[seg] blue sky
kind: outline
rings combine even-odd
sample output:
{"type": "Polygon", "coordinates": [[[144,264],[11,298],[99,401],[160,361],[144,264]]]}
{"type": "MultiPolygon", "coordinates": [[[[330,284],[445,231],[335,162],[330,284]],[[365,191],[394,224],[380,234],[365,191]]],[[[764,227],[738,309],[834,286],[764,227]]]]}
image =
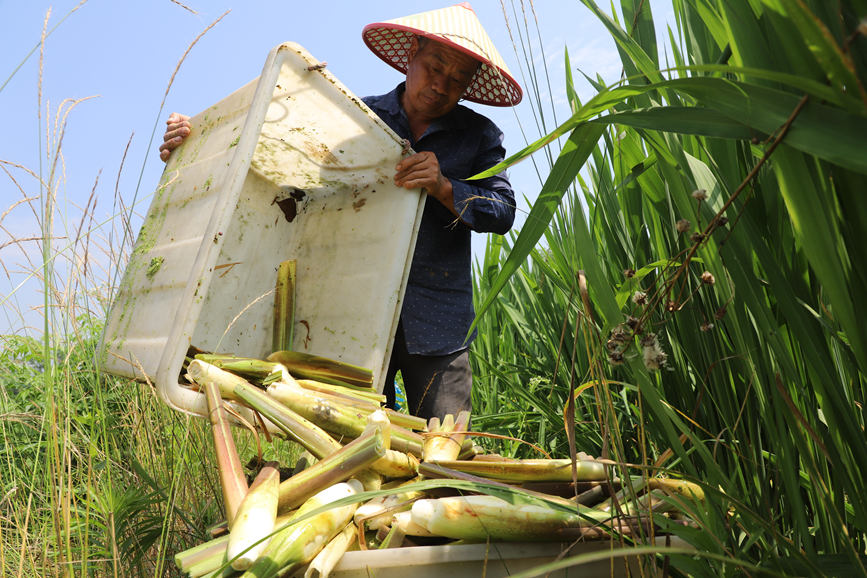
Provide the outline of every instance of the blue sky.
{"type": "MultiPolygon", "coordinates": [[[[386,92],[402,79],[364,46],[360,32],[367,23],[442,7],[449,3],[421,0],[352,2],[348,1],[183,0],[89,0],[62,22],[46,41],[42,69],[42,125],[38,117],[39,49],[25,62],[26,55],[39,41],[46,13],[50,6],[49,30],[80,3],[64,0],[54,2],[0,0],[0,84],[7,82],[0,95],[0,224],[0,333],[37,333],[42,323],[34,307],[41,305],[40,282],[31,271],[40,269],[36,242],[25,240],[39,236],[38,204],[13,204],[25,197],[39,196],[39,182],[16,163],[39,174],[42,141],[42,173],[46,175],[46,118],[53,131],[58,108],[64,100],[92,97],[66,109],[62,162],[58,164],[56,246],[63,248],[75,237],[82,211],[93,193],[96,203],[93,222],[82,229],[91,232],[95,249],[90,252],[92,291],[99,293],[99,280],[111,277],[105,270],[111,257],[101,252],[119,228],[115,196],[136,204],[132,227],[136,231],[163,168],[156,151],[167,115],[174,110],[195,114],[257,77],[270,49],[285,41],[298,42],[319,59],[327,61],[329,70],[359,96],[386,92]],[[160,107],[174,68],[195,37],[228,9],[229,13],[197,42],[179,69],[161,112],[160,107]]],[[[471,4],[515,76],[526,87],[524,47],[513,44],[524,31],[525,15],[530,24],[533,63],[540,72],[547,65],[553,97],[541,86],[548,131],[554,127],[552,116],[566,119],[563,52],[568,47],[573,67],[613,83],[621,73],[614,44],[599,21],[579,1],[536,0],[534,12],[523,13],[521,0],[477,0],[471,4]],[[536,36],[535,18],[543,40],[536,36]]],[[[513,109],[470,105],[494,120],[505,131],[507,152],[517,152],[527,141],[541,135],[528,99],[513,109]]],[[[510,172],[518,196],[533,198],[541,185],[531,163],[525,162],[510,172]]],[[[653,1],[655,19],[662,21],[670,10],[667,2],[653,1]]],[[[61,272],[72,265],[69,250],[57,262],[61,272]]],[[[585,99],[594,93],[586,82],[578,81],[579,92],[585,99]]],[[[484,237],[478,234],[473,247],[477,255],[484,244],[484,237]]]]}

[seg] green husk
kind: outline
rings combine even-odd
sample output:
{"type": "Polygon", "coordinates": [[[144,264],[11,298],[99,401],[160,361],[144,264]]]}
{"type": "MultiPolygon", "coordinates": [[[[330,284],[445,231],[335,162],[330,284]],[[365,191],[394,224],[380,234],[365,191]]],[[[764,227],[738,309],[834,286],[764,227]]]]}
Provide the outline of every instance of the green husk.
{"type": "Polygon", "coordinates": [[[209,559],[204,560],[191,567],[187,572],[190,578],[199,578],[205,576],[209,578],[220,578],[237,575],[237,571],[232,568],[228,563],[228,558],[225,547],[218,554],[209,559]]]}
{"type": "Polygon", "coordinates": [[[304,379],[290,382],[296,384],[308,392],[312,394],[334,400],[347,406],[371,412],[382,408],[381,402],[367,395],[354,395],[355,391],[344,387],[330,384],[326,384],[310,380],[302,380],[304,379]],[[352,392],[351,395],[346,392],[352,392]]]}
{"type": "Polygon", "coordinates": [[[295,351],[279,350],[268,356],[268,360],[278,362],[285,366],[294,377],[299,378],[316,380],[321,382],[339,385],[349,385],[371,389],[373,382],[373,375],[371,370],[353,365],[337,360],[295,351]]]}
{"type": "Polygon", "coordinates": [[[272,342],[272,351],[292,350],[294,337],[295,298],[296,286],[296,260],[288,260],[280,263],[278,267],[275,289],[275,297],[273,310],[274,316],[272,342]]]}
{"type": "Polygon", "coordinates": [[[647,481],[649,489],[659,489],[670,495],[679,495],[701,501],[705,498],[704,490],[697,484],[684,480],[679,480],[668,478],[649,478],[647,481]]]}

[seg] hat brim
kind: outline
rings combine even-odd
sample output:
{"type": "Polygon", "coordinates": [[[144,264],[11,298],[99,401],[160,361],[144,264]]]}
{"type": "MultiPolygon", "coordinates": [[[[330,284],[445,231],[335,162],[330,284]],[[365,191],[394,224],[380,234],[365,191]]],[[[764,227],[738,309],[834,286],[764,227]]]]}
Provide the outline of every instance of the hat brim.
{"type": "Polygon", "coordinates": [[[362,32],[363,39],[368,48],[382,60],[402,73],[406,73],[408,66],[408,53],[414,36],[421,36],[442,43],[478,61],[480,65],[463,96],[467,100],[493,106],[514,106],[522,100],[522,88],[507,71],[492,63],[490,59],[479,53],[459,44],[440,33],[432,33],[412,27],[388,22],[379,22],[365,26],[362,32]]]}

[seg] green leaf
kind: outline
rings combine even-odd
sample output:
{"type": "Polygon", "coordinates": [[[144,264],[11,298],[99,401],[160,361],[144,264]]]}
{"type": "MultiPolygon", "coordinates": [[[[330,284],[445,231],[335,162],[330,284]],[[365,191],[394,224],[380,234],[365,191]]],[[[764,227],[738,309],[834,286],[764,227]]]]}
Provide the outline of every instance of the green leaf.
{"type": "Polygon", "coordinates": [[[529,213],[523,227],[499,273],[490,286],[489,291],[477,313],[469,332],[471,334],[479,319],[490,306],[513,273],[517,270],[531,252],[545,231],[564,194],[595,147],[603,131],[603,127],[596,124],[582,124],[575,129],[564,146],[529,213]]]}
{"type": "Polygon", "coordinates": [[[670,106],[672,107],[657,107],[612,113],[589,122],[611,124],[620,124],[640,128],[670,132],[722,138],[747,139],[758,137],[759,133],[723,114],[712,109],[697,107],[670,106]]]}
{"type": "Polygon", "coordinates": [[[857,78],[851,58],[843,52],[828,29],[815,15],[811,13],[802,0],[763,0],[766,5],[773,9],[783,12],[797,28],[799,34],[826,74],[832,85],[841,93],[859,94],[862,98],[867,99],[867,94],[857,78]]]}
{"type": "MultiPolygon", "coordinates": [[[[787,91],[719,78],[698,77],[667,81],[651,85],[622,87],[595,96],[572,117],[551,133],[498,165],[472,178],[481,178],[495,174],[530,155],[592,116],[639,93],[668,88],[691,96],[702,106],[760,133],[772,134],[785,124],[800,102],[800,98],[787,91]]],[[[867,156],[864,152],[864,136],[867,132],[867,116],[852,114],[837,108],[810,100],[794,120],[786,137],[787,145],[856,172],[867,174],[867,156]]],[[[669,122],[676,122],[677,129],[694,134],[705,134],[713,129],[734,135],[738,134],[735,126],[723,123],[720,116],[711,117],[709,113],[695,113],[691,121],[677,122],[666,112],[652,112],[661,116],[654,122],[644,122],[644,128],[654,128],[661,131],[668,130],[669,122]]],[[[648,120],[639,115],[635,122],[648,120]]],[[[610,122],[603,117],[596,122],[610,122]]]]}

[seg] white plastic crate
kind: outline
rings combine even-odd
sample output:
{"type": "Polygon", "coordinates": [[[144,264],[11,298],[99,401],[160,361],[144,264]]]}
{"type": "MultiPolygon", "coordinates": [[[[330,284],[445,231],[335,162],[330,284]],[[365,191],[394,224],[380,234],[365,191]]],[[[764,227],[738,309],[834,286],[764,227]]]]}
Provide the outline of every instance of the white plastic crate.
{"type": "MultiPolygon", "coordinates": [[[[495,542],[488,544],[464,544],[405,547],[381,550],[353,551],[345,553],[331,574],[332,578],[440,578],[444,576],[451,578],[502,578],[555,562],[560,555],[576,556],[597,553],[601,558],[592,562],[573,566],[540,575],[552,578],[624,578],[641,575],[639,559],[633,556],[608,557],[622,547],[607,540],[591,540],[573,544],[544,542],[534,543],[495,542]]],[[[659,546],[687,547],[686,543],[675,537],[657,537],[655,543],[659,546]]]]}
{"type": "Polygon", "coordinates": [[[393,183],[394,168],[404,154],[400,139],[383,122],[297,43],[285,43],[271,50],[260,77],[191,119],[193,130],[182,146],[173,152],[147,214],[107,321],[101,357],[106,372],[152,381],[170,407],[202,415],[206,412],[204,397],[179,384],[181,365],[190,344],[205,350],[262,358],[271,352],[274,288],[278,263],[292,258],[298,261],[294,350],[326,356],[373,369],[375,386],[381,392],[424,201],[422,193],[398,188],[393,183]]]}

